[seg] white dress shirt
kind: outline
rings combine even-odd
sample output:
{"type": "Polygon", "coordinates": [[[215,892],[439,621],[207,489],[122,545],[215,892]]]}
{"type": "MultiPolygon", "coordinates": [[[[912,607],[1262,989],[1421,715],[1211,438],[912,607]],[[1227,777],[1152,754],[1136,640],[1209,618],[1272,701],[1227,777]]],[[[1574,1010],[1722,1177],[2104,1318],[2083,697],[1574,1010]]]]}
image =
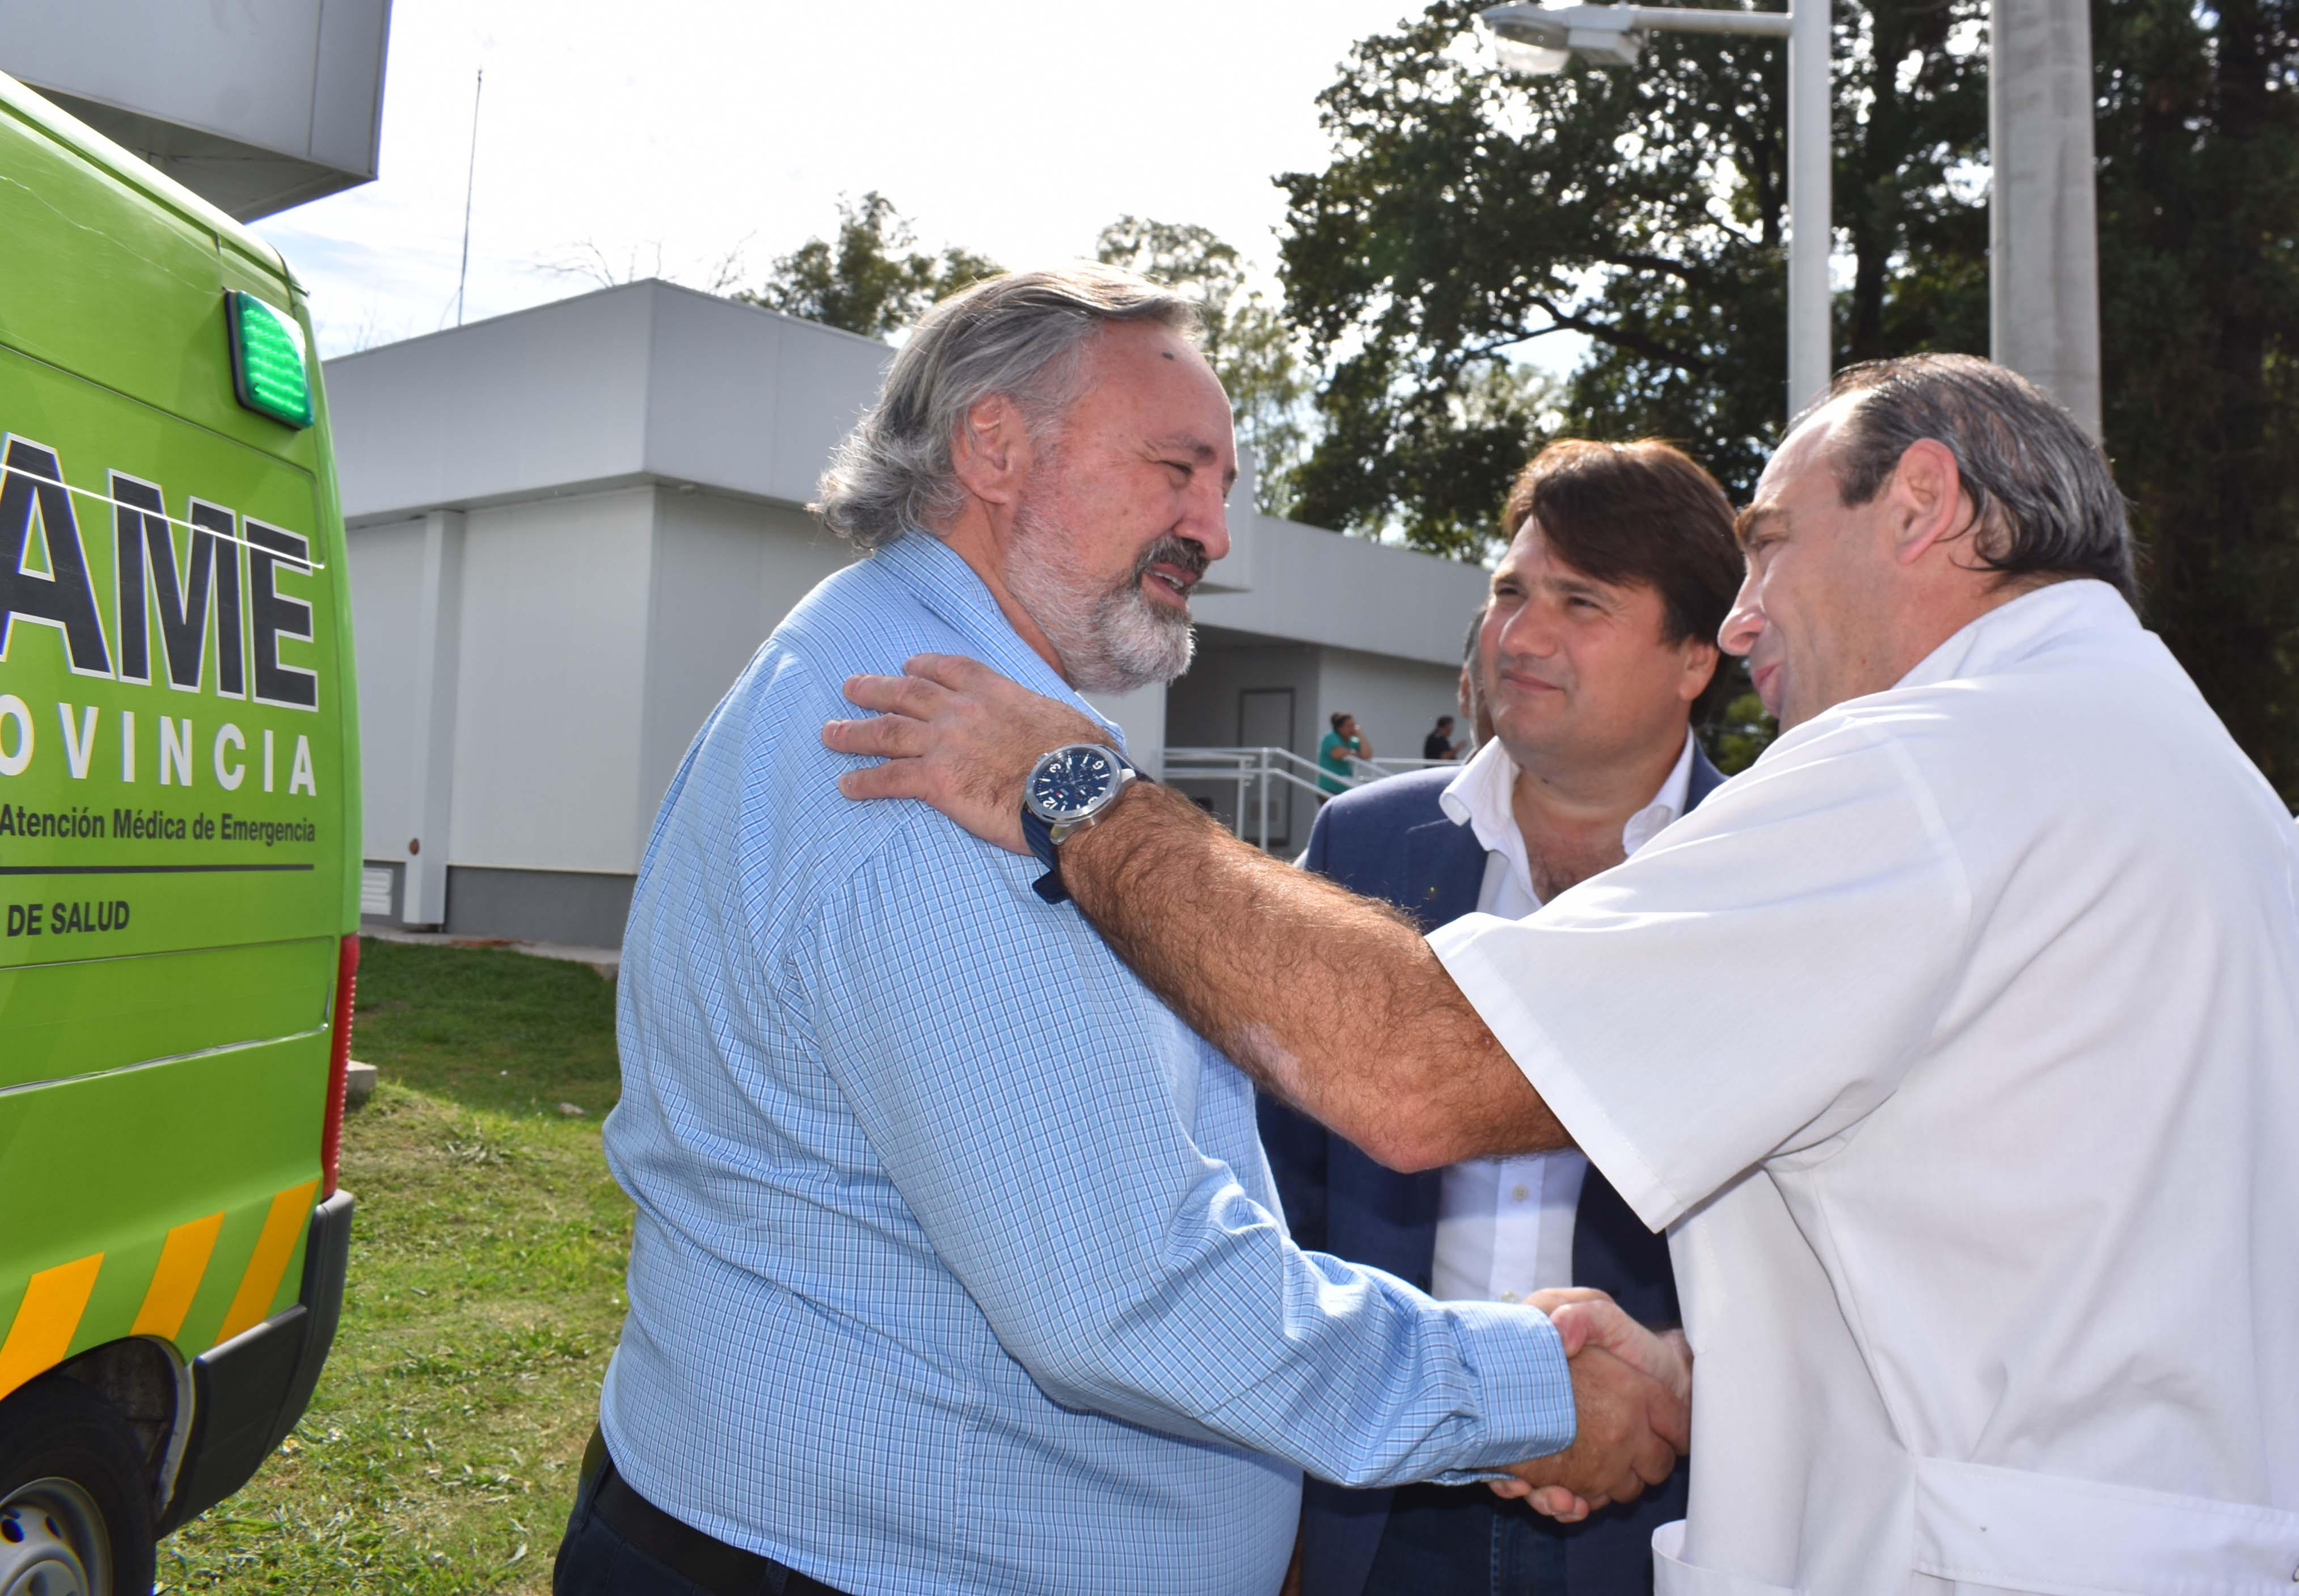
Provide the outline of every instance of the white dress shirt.
{"type": "Polygon", "coordinates": [[[1698,1358],[1689,1516],[1655,1536],[1660,1596],[2291,1591],[2299,1557],[2299,843],[2287,814],[2168,652],[2105,583],[2071,580],[2023,595],[1965,626],[1890,690],[1850,700],[1791,731],[1654,846],[1523,922],[1471,914],[1431,934],[1438,956],[1574,1138],[1647,1225],[1667,1228],[1688,1334],[1698,1358]]]}
{"type": "MultiPolygon", "coordinates": [[[[1582,1153],[1569,1149],[1549,1154],[1466,1161],[1444,1170],[1432,1265],[1432,1294],[1440,1299],[1518,1302],[1537,1290],[1571,1285],[1574,1221],[1588,1163],[1582,1153]]],[[[1528,851],[1513,810],[1513,790],[1517,770],[1497,739],[1486,743],[1441,793],[1440,803],[1454,823],[1468,825],[1488,852],[1478,910],[1509,919],[1520,919],[1542,906],[1531,873],[1528,851]]],[[[1623,830],[1623,852],[1631,856],[1684,812],[1689,796],[1694,743],[1688,732],[1680,757],[1650,803],[1631,816],[1623,830]]]]}

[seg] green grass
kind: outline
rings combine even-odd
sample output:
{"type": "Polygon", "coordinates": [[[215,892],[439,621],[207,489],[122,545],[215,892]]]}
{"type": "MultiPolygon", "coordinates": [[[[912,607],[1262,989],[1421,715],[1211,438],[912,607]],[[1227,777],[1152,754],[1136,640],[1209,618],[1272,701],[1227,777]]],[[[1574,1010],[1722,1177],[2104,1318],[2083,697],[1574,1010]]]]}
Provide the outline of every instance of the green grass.
{"type": "Polygon", "coordinates": [[[343,1323],[311,1410],[282,1449],[240,1493],[161,1544],[162,1591],[403,1593],[544,1592],[595,1410],[598,1385],[621,1322],[630,1207],[603,1166],[599,1122],[617,1094],[612,985],[587,967],[499,951],[378,943],[363,945],[353,1054],[380,1070],[375,1100],[345,1121],[342,1182],[358,1199],[343,1323]]]}

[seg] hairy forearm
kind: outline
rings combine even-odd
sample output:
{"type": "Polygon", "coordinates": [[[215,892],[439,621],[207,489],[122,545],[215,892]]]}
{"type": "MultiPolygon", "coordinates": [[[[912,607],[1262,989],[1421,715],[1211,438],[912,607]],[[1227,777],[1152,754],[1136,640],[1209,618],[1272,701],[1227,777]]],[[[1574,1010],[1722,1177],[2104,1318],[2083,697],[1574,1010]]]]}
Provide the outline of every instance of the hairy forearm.
{"type": "Polygon", "coordinates": [[[1177,793],[1145,784],[1129,794],[1103,822],[1063,845],[1062,876],[1077,905],[1116,951],[1166,1003],[1262,1085],[1397,1169],[1432,1168],[1465,1157],[1567,1146],[1569,1137],[1448,975],[1411,922],[1394,910],[1272,858],[1232,836],[1177,793]]]}
{"type": "MultiPolygon", "coordinates": [[[[1276,861],[1232,837],[1174,791],[1137,781],[1095,823],[1062,844],[1062,875],[1081,912],[1167,1005],[1267,1088],[1398,1170],[1430,1168],[1474,1155],[1556,1149],[1570,1140],[1407,920],[1390,909],[1276,861]]],[[[854,676],[842,684],[847,699],[876,715],[825,724],[825,746],[886,763],[845,772],[838,786],[850,798],[923,798],[982,839],[1025,852],[1019,812],[1027,774],[1044,750],[1104,736],[1102,726],[963,656],[919,655],[906,662],[902,677],[854,676]]]]}

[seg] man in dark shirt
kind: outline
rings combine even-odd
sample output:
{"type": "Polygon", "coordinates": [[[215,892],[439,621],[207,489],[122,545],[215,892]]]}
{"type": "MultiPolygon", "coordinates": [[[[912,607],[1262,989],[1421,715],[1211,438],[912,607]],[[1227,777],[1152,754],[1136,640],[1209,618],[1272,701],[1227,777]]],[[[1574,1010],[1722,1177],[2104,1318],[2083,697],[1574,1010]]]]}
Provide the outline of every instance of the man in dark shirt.
{"type": "MultiPolygon", "coordinates": [[[[1469,687],[1491,715],[1495,736],[1464,766],[1429,769],[1360,786],[1321,810],[1303,863],[1354,890],[1390,900],[1432,929],[1473,911],[1517,916],[1633,852],[1722,782],[1689,729],[1696,707],[1733,684],[1718,682],[1714,637],[1742,573],[1728,500],[1700,467],[1664,443],[1556,442],[1524,469],[1504,512],[1514,542],[1498,569],[1470,666],[1469,687]]],[[[1603,1177],[1576,1151],[1480,1161],[1412,1174],[1392,1173],[1344,1138],[1264,1096],[1260,1125],[1298,1243],[1383,1269],[1443,1298],[1515,1302],[1565,1286],[1597,1286],[1656,1327],[1681,1322],[1665,1239],[1645,1229],[1603,1177]]],[[[1639,1500],[1562,1525],[1481,1489],[1432,1485],[1358,1492],[1312,1482],[1305,1492],[1299,1591],[1307,1596],[1640,1596],[1651,1589],[1651,1531],[1683,1513],[1681,1477],[1639,1500]]]]}
{"type": "Polygon", "coordinates": [[[1456,757],[1457,750],[1452,740],[1454,716],[1443,715],[1439,717],[1432,732],[1424,738],[1423,758],[1434,760],[1450,760],[1456,757]]]}

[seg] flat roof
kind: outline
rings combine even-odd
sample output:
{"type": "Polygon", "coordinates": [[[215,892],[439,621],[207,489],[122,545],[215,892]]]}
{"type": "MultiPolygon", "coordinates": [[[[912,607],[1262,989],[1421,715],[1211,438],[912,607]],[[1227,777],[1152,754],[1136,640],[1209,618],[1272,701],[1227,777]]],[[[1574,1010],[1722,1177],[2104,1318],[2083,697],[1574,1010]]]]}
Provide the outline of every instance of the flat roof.
{"type": "MultiPolygon", "coordinates": [[[[808,504],[831,452],[876,397],[893,350],[873,339],[663,282],[646,279],[328,360],[324,368],[344,515],[354,525],[657,481],[790,506],[808,504]]],[[[1261,515],[1251,509],[1249,475],[1232,497],[1232,555],[1213,566],[1193,607],[1206,624],[1273,639],[1347,648],[1438,664],[1457,663],[1462,629],[1485,591],[1484,569],[1261,515]]]]}

